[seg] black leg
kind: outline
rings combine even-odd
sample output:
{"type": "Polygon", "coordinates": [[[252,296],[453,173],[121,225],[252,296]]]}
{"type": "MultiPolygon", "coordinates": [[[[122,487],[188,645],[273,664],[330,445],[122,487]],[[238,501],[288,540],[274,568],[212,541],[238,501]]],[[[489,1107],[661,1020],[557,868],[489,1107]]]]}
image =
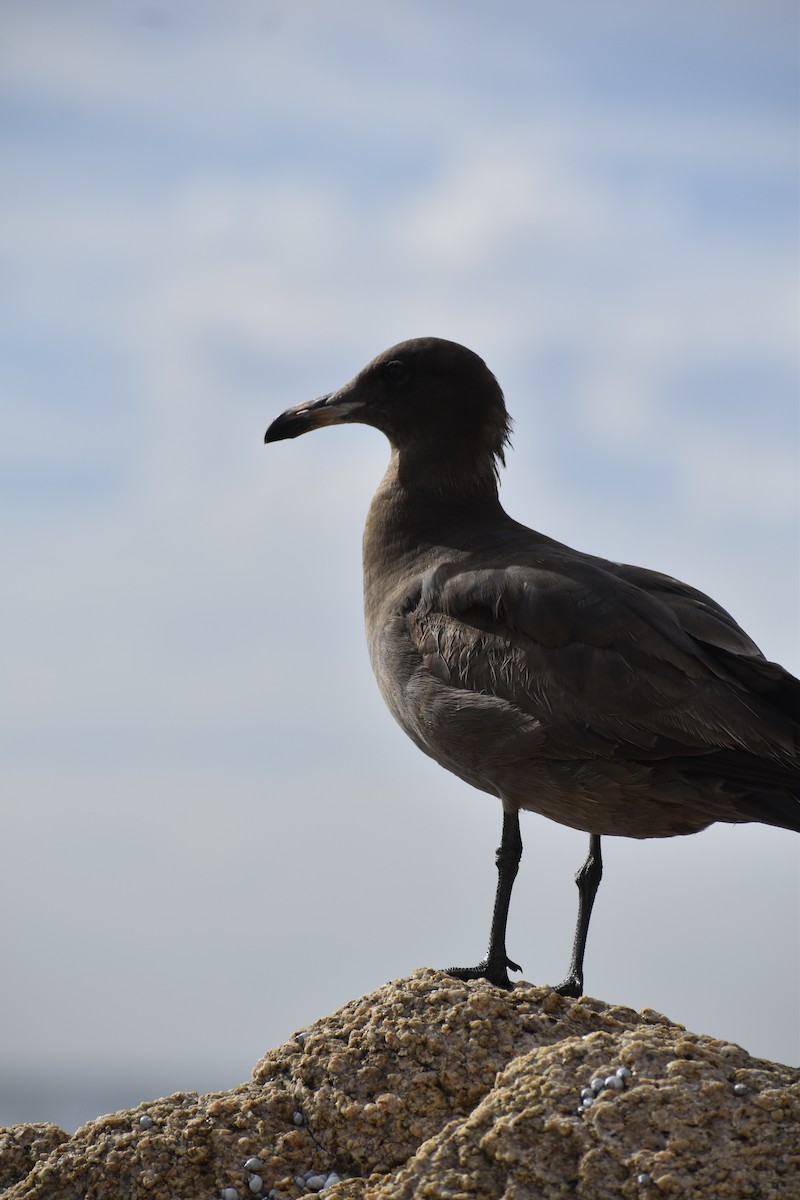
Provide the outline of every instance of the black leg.
{"type": "Polygon", "coordinates": [[[508,968],[518,972],[522,968],[507,957],[505,944],[507,920],[511,894],[522,852],[518,812],[511,813],[504,811],[501,844],[496,853],[498,880],[487,957],[474,968],[448,968],[447,973],[454,977],[466,980],[484,978],[501,988],[510,989],[512,985],[508,975],[508,968]]]}
{"type": "Polygon", "coordinates": [[[568,976],[555,990],[565,996],[578,997],[582,995],[584,986],[583,963],[589,924],[594,901],[602,876],[601,840],[599,835],[590,835],[589,853],[583,865],[574,877],[579,891],[578,917],[573,945],[571,962],[568,976]]]}

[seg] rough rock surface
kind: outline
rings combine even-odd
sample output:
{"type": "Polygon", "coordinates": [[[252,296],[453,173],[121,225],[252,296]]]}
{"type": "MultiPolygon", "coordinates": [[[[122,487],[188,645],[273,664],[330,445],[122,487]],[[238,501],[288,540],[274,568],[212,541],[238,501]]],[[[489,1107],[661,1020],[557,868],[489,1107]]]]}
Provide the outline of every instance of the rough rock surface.
{"type": "Polygon", "coordinates": [[[70,1137],[50,1126],[22,1126],[0,1132],[0,1180],[6,1200],[193,1200],[257,1196],[288,1200],[323,1188],[326,1200],[404,1200],[416,1197],[446,1200],[548,1200],[575,1195],[586,1200],[649,1199],[672,1195],[707,1200],[800,1200],[800,1070],[752,1058],[741,1047],[691,1033],[655,1012],[609,1006],[586,997],[576,1002],[523,983],[504,993],[481,981],[465,983],[427,969],[354,1001],[267,1054],[256,1066],[252,1081],[219,1095],[178,1094],[92,1121],[70,1137]],[[632,1072],[621,1087],[603,1089],[583,1108],[581,1090],[623,1067],[632,1072]]]}
{"type": "Polygon", "coordinates": [[[45,1158],[62,1143],[67,1140],[69,1135],[55,1125],[45,1123],[15,1126],[9,1129],[0,1129],[0,1189],[4,1189],[27,1175],[37,1163],[45,1158]]]}

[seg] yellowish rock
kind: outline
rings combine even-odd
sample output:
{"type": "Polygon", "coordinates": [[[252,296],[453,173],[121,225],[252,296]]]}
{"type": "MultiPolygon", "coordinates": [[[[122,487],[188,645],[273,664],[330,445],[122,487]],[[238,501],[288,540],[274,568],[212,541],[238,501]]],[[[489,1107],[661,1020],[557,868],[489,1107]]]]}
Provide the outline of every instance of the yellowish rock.
{"type": "Polygon", "coordinates": [[[7,1187],[2,1200],[81,1200],[92,1194],[122,1200],[191,1200],[218,1197],[226,1187],[250,1197],[245,1161],[253,1155],[261,1159],[262,1194],[285,1200],[305,1194],[297,1179],[308,1173],[341,1178],[324,1192],[326,1200],[500,1200],[555,1200],[569,1195],[590,1200],[654,1200],[663,1196],[800,1200],[800,1070],[751,1058],[742,1048],[687,1031],[650,1009],[641,1013],[588,998],[577,1001],[522,983],[506,994],[481,981],[466,983],[426,969],[352,1002],[263,1057],[249,1082],[220,1095],[179,1094],[91,1122],[70,1137],[51,1126],[24,1126],[0,1132],[0,1186],[7,1187]],[[622,1067],[633,1072],[622,1088],[602,1090],[583,1108],[580,1091],[622,1067]]]}

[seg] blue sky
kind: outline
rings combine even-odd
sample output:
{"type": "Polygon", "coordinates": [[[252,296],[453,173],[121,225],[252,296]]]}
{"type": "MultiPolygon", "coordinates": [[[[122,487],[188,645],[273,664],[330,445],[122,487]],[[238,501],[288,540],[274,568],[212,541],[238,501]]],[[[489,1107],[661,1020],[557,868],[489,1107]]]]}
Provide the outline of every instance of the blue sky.
{"type": "MultiPolygon", "coordinates": [[[[302,1024],[413,966],[473,960],[484,949],[500,811],[418,754],[385,713],[369,671],[361,624],[360,531],[387,450],[375,431],[349,427],[265,449],[262,431],[285,406],[336,387],[383,347],[418,333],[455,338],[481,353],[501,381],[516,426],[502,498],[515,517],[587,551],[664,570],[708,591],[733,612],[769,656],[798,673],[798,10],[782,0],[664,5],[612,2],[461,4],[115,3],[1,0],[0,481],[4,667],[2,755],[7,812],[2,858],[4,992],[0,1120],[78,1120],[161,1091],[227,1086],[246,1076],[258,1055],[302,1024]],[[85,1098],[64,1099],[64,1079],[85,1098]]],[[[745,826],[662,843],[611,842],[586,963],[588,990],[610,1001],[645,1006],[784,1062],[800,1060],[800,901],[797,839],[783,832],[745,826]]],[[[530,815],[509,945],[533,982],[563,976],[584,839],[530,815]]]]}

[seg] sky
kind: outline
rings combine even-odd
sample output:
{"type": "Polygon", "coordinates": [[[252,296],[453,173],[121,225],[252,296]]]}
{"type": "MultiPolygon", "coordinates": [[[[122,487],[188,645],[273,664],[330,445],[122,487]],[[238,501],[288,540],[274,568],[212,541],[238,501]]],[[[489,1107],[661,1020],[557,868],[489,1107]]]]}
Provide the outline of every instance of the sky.
{"type": "MultiPolygon", "coordinates": [[[[282,409],[338,387],[381,349],[426,334],[464,342],[484,358],[503,386],[516,429],[500,496],[514,517],[584,551],[665,571],[709,593],[732,612],[769,658],[800,672],[798,494],[798,10],[790,0],[703,0],[682,6],[622,0],[376,2],[0,0],[0,522],[2,650],[0,921],[0,1124],[50,1119],[69,1129],[100,1113],[178,1090],[219,1090],[245,1079],[263,1051],[352,998],[419,967],[475,962],[486,948],[501,818],[499,805],[421,756],[385,712],[368,665],[361,614],[360,536],[368,504],[388,457],[377,431],[350,426],[265,448],[264,429],[282,409]]],[[[714,828],[694,837],[644,842],[608,838],[586,961],[587,992],[610,1002],[651,1009],[768,1058],[800,1063],[800,854],[796,834],[755,825],[714,828]]],[[[586,836],[527,813],[507,944],[529,982],[556,983],[566,972],[586,836]]]]}

